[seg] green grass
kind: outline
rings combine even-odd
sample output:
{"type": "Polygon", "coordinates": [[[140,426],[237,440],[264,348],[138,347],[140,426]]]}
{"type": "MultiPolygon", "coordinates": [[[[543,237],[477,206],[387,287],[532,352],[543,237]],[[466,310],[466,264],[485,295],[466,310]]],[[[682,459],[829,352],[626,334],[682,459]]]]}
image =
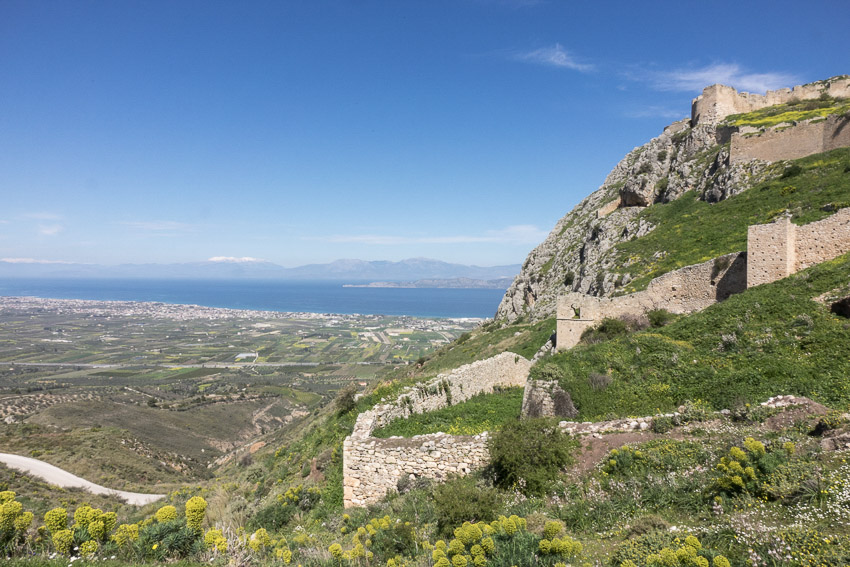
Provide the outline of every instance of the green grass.
{"type": "Polygon", "coordinates": [[[502,392],[491,394],[479,394],[464,402],[435,411],[422,414],[414,414],[405,419],[397,419],[386,426],[374,431],[372,436],[384,438],[394,436],[410,437],[423,434],[441,432],[457,435],[470,435],[497,430],[506,422],[519,418],[522,402],[523,388],[510,388],[502,392]]]}
{"type": "Polygon", "coordinates": [[[582,419],[598,420],[610,416],[636,416],[671,410],[687,400],[703,399],[716,409],[729,408],[749,402],[758,402],[779,394],[804,395],[830,407],[846,409],[850,401],[850,359],[845,354],[850,343],[850,321],[829,312],[828,306],[810,299],[830,291],[847,287],[850,277],[850,253],[774,283],[756,287],[698,313],[682,318],[662,329],[644,332],[590,346],[580,346],[551,358],[565,373],[560,385],[570,393],[582,419]],[[593,372],[609,374],[613,382],[603,390],[593,390],[588,377],[593,372]]]}
{"type": "Polygon", "coordinates": [[[507,351],[513,352],[529,359],[533,356],[555,331],[556,323],[554,317],[532,324],[514,324],[498,329],[485,325],[467,334],[467,338],[462,337],[450,344],[436,351],[430,356],[417,374],[426,377],[432,377],[438,374],[478,360],[482,360],[507,351]]]}
{"type": "Polygon", "coordinates": [[[642,218],[657,228],[643,237],[618,244],[614,250],[621,273],[629,273],[633,279],[621,292],[628,293],[644,289],[651,280],[667,272],[706,261],[717,256],[746,249],[748,225],[768,223],[787,210],[791,210],[795,224],[805,224],[827,217],[832,213],[823,209],[827,204],[837,207],[850,206],[850,149],[844,148],[794,161],[801,171],[790,176],[782,175],[783,171],[796,172],[796,168],[787,170],[777,166],[774,178],[718,203],[710,204],[698,199],[695,193],[690,192],[669,203],[652,205],[640,214],[642,218]],[[667,253],[656,260],[654,255],[658,250],[667,253]]]}
{"type": "Polygon", "coordinates": [[[828,116],[834,114],[842,114],[850,112],[850,99],[840,99],[824,98],[826,99],[804,100],[765,108],[749,113],[730,115],[724,120],[724,124],[738,127],[747,126],[762,128],[770,127],[785,122],[793,122],[828,116]]]}

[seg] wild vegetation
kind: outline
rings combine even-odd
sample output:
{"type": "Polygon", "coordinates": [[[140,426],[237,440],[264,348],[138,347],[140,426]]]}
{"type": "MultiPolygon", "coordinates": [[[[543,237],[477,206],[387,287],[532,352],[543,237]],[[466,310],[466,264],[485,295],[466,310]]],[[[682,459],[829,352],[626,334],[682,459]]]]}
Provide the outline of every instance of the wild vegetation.
{"type": "Polygon", "coordinates": [[[620,243],[614,248],[620,275],[627,274],[632,278],[619,293],[629,293],[643,289],[655,277],[682,267],[707,261],[718,256],[746,249],[748,225],[768,223],[789,210],[795,224],[805,224],[827,217],[838,209],[850,206],[850,148],[836,150],[800,159],[785,165],[776,165],[772,179],[713,205],[699,199],[692,191],[671,202],[647,207],[639,216],[656,228],[645,236],[620,243]]]}
{"type": "Polygon", "coordinates": [[[791,123],[825,117],[834,114],[844,114],[850,112],[850,100],[833,98],[828,95],[824,95],[818,99],[798,100],[784,104],[767,107],[749,113],[730,115],[724,119],[723,124],[740,127],[749,126],[759,128],[770,127],[785,123],[791,123]]]}
{"type": "MultiPolygon", "coordinates": [[[[522,391],[511,388],[389,424],[375,434],[410,436],[437,431],[467,435],[489,430],[490,466],[463,478],[426,479],[403,475],[385,499],[367,508],[343,510],[343,443],[360,413],[397,396],[402,388],[507,350],[531,359],[552,336],[556,322],[492,321],[474,329],[460,327],[400,333],[392,320],[372,329],[296,323],[195,322],[187,323],[54,317],[45,313],[4,318],[4,369],[0,371],[3,408],[13,420],[0,426],[3,449],[46,459],[109,486],[168,492],[166,500],[139,509],[75,490],[59,490],[0,465],[0,550],[10,564],[65,566],[78,560],[120,566],[144,563],[327,567],[486,567],[590,565],[604,567],[710,567],[837,566],[850,564],[849,362],[844,354],[850,341],[849,319],[830,311],[830,303],[850,295],[850,253],[774,283],[751,289],[697,314],[676,317],[660,309],[643,317],[602,320],[572,351],[544,356],[532,369],[532,377],[558,381],[578,410],[578,421],[655,415],[650,430],[570,438],[553,419],[519,419],[522,391]],[[243,352],[270,366],[291,358],[307,366],[296,370],[235,362],[243,352]],[[778,393],[814,399],[784,408],[759,404],[778,393]],[[76,366],[48,369],[20,364],[47,361],[76,366]],[[107,370],[83,365],[104,363],[121,365],[107,370]]],[[[638,290],[661,273],[745,248],[747,225],[768,222],[789,209],[796,223],[812,222],[850,204],[850,150],[844,149],[773,166],[768,180],[711,206],[690,193],[670,203],[651,205],[638,214],[655,229],[615,247],[620,273],[632,278],[622,292],[638,290]]],[[[728,124],[764,126],[840,111],[847,102],[822,99],[730,118],[728,124]]],[[[696,157],[707,164],[718,155],[719,146],[696,157]]],[[[570,271],[562,284],[571,285],[576,275],[570,271]]]]}

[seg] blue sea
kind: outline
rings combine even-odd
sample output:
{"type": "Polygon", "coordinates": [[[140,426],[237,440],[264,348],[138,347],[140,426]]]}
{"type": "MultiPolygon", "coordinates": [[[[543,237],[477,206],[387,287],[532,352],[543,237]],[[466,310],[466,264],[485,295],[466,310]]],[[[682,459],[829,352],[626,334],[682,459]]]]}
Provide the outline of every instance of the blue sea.
{"type": "Polygon", "coordinates": [[[401,315],[420,317],[461,318],[488,318],[493,316],[504,294],[503,290],[479,289],[383,288],[366,288],[346,287],[340,282],[217,280],[79,279],[25,279],[10,278],[0,280],[0,296],[29,296],[62,299],[145,301],[175,304],[192,304],[212,307],[290,312],[401,315]]]}

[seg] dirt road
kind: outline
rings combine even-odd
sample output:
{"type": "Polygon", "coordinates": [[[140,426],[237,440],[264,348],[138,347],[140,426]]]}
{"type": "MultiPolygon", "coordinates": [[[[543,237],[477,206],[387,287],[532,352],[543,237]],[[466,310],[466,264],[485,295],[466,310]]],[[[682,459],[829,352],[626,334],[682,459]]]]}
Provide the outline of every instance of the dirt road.
{"type": "Polygon", "coordinates": [[[165,495],[136,493],[110,489],[87,481],[53,465],[36,459],[12,454],[0,453],[0,461],[9,467],[38,477],[51,484],[65,488],[82,488],[92,493],[116,496],[133,505],[141,506],[165,497],[165,495]]]}

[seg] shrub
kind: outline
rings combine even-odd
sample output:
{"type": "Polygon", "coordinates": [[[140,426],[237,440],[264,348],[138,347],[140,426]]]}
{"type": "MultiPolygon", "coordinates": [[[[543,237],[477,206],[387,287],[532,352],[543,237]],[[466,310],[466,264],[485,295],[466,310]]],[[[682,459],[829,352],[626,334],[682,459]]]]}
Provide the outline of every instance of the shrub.
{"type": "Polygon", "coordinates": [[[653,419],[651,428],[654,433],[663,434],[668,432],[673,429],[674,425],[673,418],[669,416],[658,416],[653,419]]]}
{"type": "Polygon", "coordinates": [[[612,378],[607,374],[591,372],[588,377],[589,384],[593,390],[603,390],[609,386],[612,382],[612,378]]]}
{"type": "Polygon", "coordinates": [[[581,341],[587,344],[592,344],[605,341],[628,334],[628,329],[625,322],[617,318],[604,318],[596,325],[585,330],[581,336],[581,341]]]}
{"type": "Polygon", "coordinates": [[[352,384],[348,384],[338,392],[334,400],[334,407],[338,415],[341,415],[353,410],[356,405],[355,397],[356,393],[356,387],[352,384]]]}
{"type": "MultiPolygon", "coordinates": [[[[158,509],[155,514],[156,521],[160,523],[164,523],[174,521],[177,517],[177,511],[175,507],[171,505],[167,505],[158,509]]],[[[77,518],[77,513],[75,513],[75,522],[77,518]]]]}
{"type": "Polygon", "coordinates": [[[44,518],[44,523],[52,535],[61,530],[67,529],[68,525],[67,510],[64,508],[57,507],[46,512],[44,518]]]}
{"type": "Polygon", "coordinates": [[[159,521],[143,527],[135,544],[136,554],[143,558],[161,561],[167,558],[178,559],[188,557],[202,551],[204,546],[202,534],[188,527],[184,519],[166,521],[159,521]]]}
{"type": "Polygon", "coordinates": [[[556,422],[543,418],[537,418],[516,421],[505,425],[489,439],[490,465],[495,477],[497,486],[507,489],[517,489],[528,495],[543,495],[557,478],[561,470],[573,461],[573,452],[578,445],[571,437],[560,430],[556,422]]]}
{"type": "Polygon", "coordinates": [[[675,315],[665,309],[655,309],[648,312],[647,316],[651,327],[658,328],[665,326],[675,319],[675,315]]]}
{"type": "Polygon", "coordinates": [[[498,491],[491,487],[477,485],[472,477],[455,478],[434,487],[433,492],[438,532],[444,535],[450,535],[452,529],[466,521],[473,522],[495,520],[502,503],[498,491]]]}
{"type": "Polygon", "coordinates": [[[185,511],[187,526],[191,529],[198,531],[200,531],[204,520],[207,503],[204,499],[198,496],[195,496],[187,501],[185,507],[185,511]]]}

